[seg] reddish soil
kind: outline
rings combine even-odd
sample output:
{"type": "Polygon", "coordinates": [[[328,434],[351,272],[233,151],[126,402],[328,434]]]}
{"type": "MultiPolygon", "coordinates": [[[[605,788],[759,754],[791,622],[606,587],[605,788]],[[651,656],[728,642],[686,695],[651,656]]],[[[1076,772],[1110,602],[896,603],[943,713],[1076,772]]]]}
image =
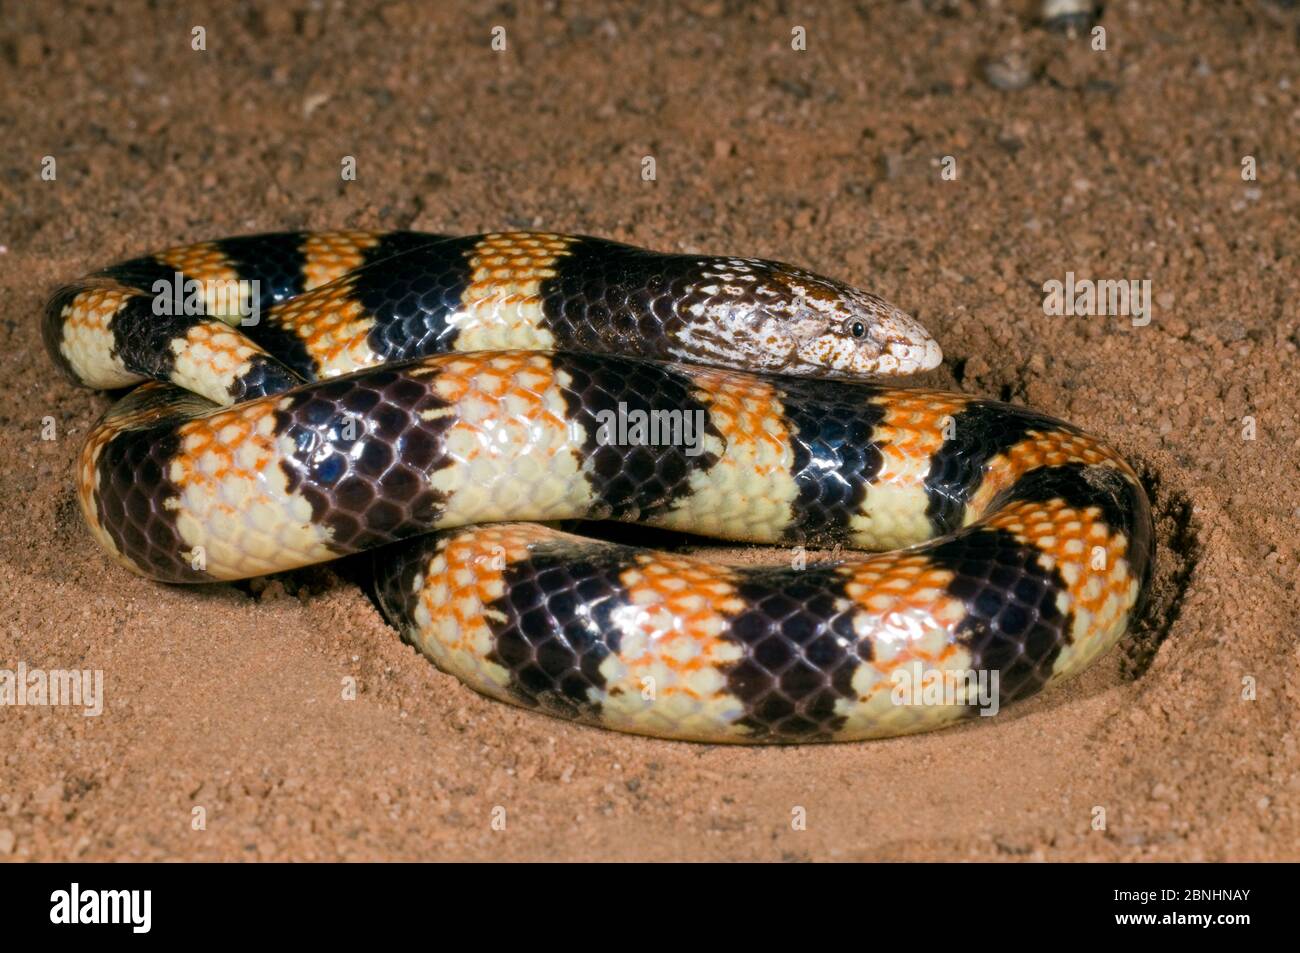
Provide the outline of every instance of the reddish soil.
{"type": "Polygon", "coordinates": [[[0,414],[0,667],[102,669],[106,701],[99,718],[60,707],[0,707],[0,859],[738,858],[743,859],[1297,859],[1300,855],[1300,749],[1297,744],[1300,521],[1300,80],[1296,12],[1266,0],[1107,3],[1107,50],[1037,28],[1022,2],[860,2],[794,15],[778,3],[694,2],[660,15],[634,5],[349,3],[297,0],[284,4],[217,4],[201,15],[143,3],[11,5],[0,38],[0,294],[0,386],[10,397],[0,414]],[[73,387],[54,373],[37,334],[40,309],[54,287],[98,265],[167,245],[242,232],[343,226],[471,232],[521,226],[596,234],[649,246],[781,257],[869,288],[919,314],[944,345],[948,360],[923,383],[1024,402],[1106,436],[1143,471],[1158,510],[1159,550],[1153,607],[1139,629],[1084,676],[988,720],[924,736],[864,744],[749,750],[632,738],[550,719],[478,697],[403,645],[356,584],[326,567],[252,587],[167,588],[112,566],[85,531],[73,494],[76,450],[109,398],[73,387]],[[1042,284],[1067,275],[1151,280],[1154,320],[1044,315],[1042,284]],[[994,88],[984,62],[1001,63],[1010,54],[1024,62],[1023,89],[994,88]],[[807,52],[790,49],[793,26],[807,28],[807,52]],[[357,180],[340,180],[343,157],[356,157],[357,180]],[[494,25],[506,27],[507,50],[490,49],[494,25]],[[195,25],[206,28],[206,51],[190,48],[195,25]],[[1257,160],[1257,180],[1242,181],[1244,157],[1257,160]],[[792,830],[794,808],[807,810],[807,830],[792,830]],[[644,156],[656,158],[656,180],[642,179],[644,156]],[[57,161],[55,180],[41,178],[43,156],[57,161]],[[357,679],[358,699],[343,700],[344,679],[357,679]]]}

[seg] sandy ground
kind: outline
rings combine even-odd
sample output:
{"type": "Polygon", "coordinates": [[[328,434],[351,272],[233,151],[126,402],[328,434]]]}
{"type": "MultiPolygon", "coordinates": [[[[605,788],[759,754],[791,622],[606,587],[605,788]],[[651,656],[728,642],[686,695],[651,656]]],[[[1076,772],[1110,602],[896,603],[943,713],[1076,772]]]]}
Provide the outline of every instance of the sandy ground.
{"type": "Polygon", "coordinates": [[[293,2],[278,5],[218,4],[201,14],[126,2],[64,9],[57,3],[5,5],[0,53],[0,388],[0,666],[103,670],[104,714],[54,707],[0,707],[0,859],[678,858],[805,859],[1271,859],[1300,857],[1300,751],[1297,746],[1300,315],[1300,86],[1297,11],[1269,0],[1108,3],[1106,51],[1035,28],[1022,2],[859,2],[802,14],[775,3],[691,2],[670,15],[563,5],[293,2]],[[109,401],[56,378],[38,340],[37,319],[46,294],[93,266],[169,244],[249,231],[342,226],[475,232],[510,226],[593,233],[655,247],[782,257],[870,288],[918,313],[944,345],[948,361],[924,382],[1027,403],[1108,437],[1143,471],[1156,503],[1160,546],[1153,608],[1137,632],[1080,679],[980,723],[916,738],[852,745],[750,750],[661,742],[578,727],[480,698],[400,644],[345,568],[304,571],[258,587],[164,588],[110,565],[85,532],[72,489],[79,442],[109,401]],[[1042,284],[1076,276],[1151,280],[1155,319],[1045,316],[1042,284]],[[793,26],[806,27],[807,51],[791,50],[793,26]],[[356,157],[357,180],[340,180],[343,157],[356,157]],[[506,28],[507,51],[490,49],[495,25],[506,28]],[[1256,157],[1258,179],[1242,181],[1243,157],[1256,157]],[[193,27],[205,27],[206,51],[191,50],[193,27]],[[41,178],[43,156],[56,158],[56,179],[41,178]],[[642,179],[643,156],[655,157],[656,180],[642,179]]]}

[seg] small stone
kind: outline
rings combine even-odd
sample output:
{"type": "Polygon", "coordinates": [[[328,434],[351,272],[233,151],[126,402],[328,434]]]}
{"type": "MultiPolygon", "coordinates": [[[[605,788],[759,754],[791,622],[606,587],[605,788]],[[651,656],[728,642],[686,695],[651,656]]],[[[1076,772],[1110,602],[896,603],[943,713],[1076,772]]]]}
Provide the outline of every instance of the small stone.
{"type": "Polygon", "coordinates": [[[263,577],[251,581],[250,589],[258,602],[269,602],[285,598],[288,594],[283,581],[277,578],[267,578],[263,577]]]}
{"type": "Polygon", "coordinates": [[[983,65],[983,76],[995,88],[1007,91],[1016,91],[1027,87],[1034,81],[1035,71],[1029,57],[1021,51],[1013,50],[1001,56],[986,60],[983,65]]]}
{"type": "Polygon", "coordinates": [[[1054,32],[1064,33],[1073,36],[1088,30],[1095,24],[1098,12],[1096,0],[1043,0],[1041,8],[1042,21],[1045,27],[1054,32]]]}
{"type": "Polygon", "coordinates": [[[1166,291],[1156,295],[1156,303],[1163,309],[1170,309],[1174,304],[1176,299],[1173,293],[1166,291]]]}
{"type": "Polygon", "coordinates": [[[1246,337],[1247,331],[1245,327],[1241,322],[1234,320],[1229,320],[1222,325],[1219,336],[1220,340],[1227,343],[1239,341],[1246,337]]]}
{"type": "Polygon", "coordinates": [[[896,153],[888,153],[882,158],[883,169],[886,179],[895,179],[902,175],[905,168],[906,162],[905,158],[900,154],[896,153]]]}
{"type": "Polygon", "coordinates": [[[813,89],[808,83],[795,79],[781,78],[776,81],[777,87],[797,99],[803,100],[807,99],[812,95],[813,89]]]}
{"type": "Polygon", "coordinates": [[[14,833],[9,830],[0,830],[0,855],[8,855],[12,853],[14,849],[16,841],[14,833]]]}
{"type": "Polygon", "coordinates": [[[302,111],[304,118],[310,118],[314,112],[315,112],[327,103],[331,97],[329,93],[323,91],[319,91],[308,95],[304,98],[302,106],[302,111]]]}

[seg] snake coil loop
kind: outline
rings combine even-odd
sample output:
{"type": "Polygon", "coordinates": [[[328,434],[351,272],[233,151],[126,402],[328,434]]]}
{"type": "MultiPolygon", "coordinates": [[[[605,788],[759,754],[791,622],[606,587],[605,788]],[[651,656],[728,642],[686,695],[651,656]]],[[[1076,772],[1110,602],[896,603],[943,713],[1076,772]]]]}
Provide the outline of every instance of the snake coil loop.
{"type": "Polygon", "coordinates": [[[45,312],[44,336],[52,358],[78,382],[99,389],[138,385],[93,428],[79,459],[79,500],[93,536],[128,569],[168,583],[239,579],[376,549],[376,587],[387,617],[431,660],[482,694],[618,730],[706,742],[792,742],[861,739],[929,730],[1029,695],[1084,668],[1119,639],[1144,602],[1154,550],[1150,505],[1133,471],[1113,449],[1068,424],[1024,408],[938,391],[886,388],[877,379],[937,366],[940,349],[916,321],[879,298],[788,265],[756,259],[660,254],[597,239],[534,232],[448,237],[403,231],[264,234],[185,246],[112,266],[56,293],[45,312]],[[805,564],[799,547],[790,567],[745,567],[574,536],[542,523],[591,518],[630,521],[739,541],[865,549],[834,563],[805,564]]]}

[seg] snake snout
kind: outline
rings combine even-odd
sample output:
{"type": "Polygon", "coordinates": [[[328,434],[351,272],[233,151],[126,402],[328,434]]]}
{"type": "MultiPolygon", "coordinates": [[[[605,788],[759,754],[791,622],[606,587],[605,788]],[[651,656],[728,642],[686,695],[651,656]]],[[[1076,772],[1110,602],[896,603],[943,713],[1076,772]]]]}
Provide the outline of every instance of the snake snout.
{"type": "Polygon", "coordinates": [[[927,371],[939,366],[943,357],[941,349],[937,342],[931,338],[927,338],[923,343],[891,342],[886,352],[896,358],[899,364],[899,373],[909,373],[927,371]]]}
{"type": "Polygon", "coordinates": [[[907,375],[933,369],[942,362],[942,351],[938,343],[918,321],[901,310],[892,309],[888,313],[878,316],[869,328],[869,335],[878,350],[875,372],[879,374],[907,375]]]}

